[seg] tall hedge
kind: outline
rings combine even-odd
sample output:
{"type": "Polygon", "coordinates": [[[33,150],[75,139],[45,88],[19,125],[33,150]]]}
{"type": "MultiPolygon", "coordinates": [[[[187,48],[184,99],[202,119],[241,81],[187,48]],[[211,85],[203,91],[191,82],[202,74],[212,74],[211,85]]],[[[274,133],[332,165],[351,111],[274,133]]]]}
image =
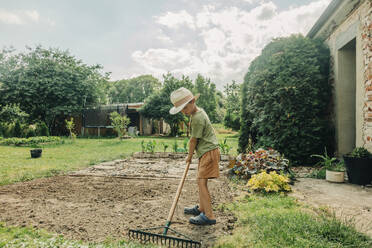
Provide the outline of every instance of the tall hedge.
{"type": "Polygon", "coordinates": [[[248,137],[252,137],[253,144],[257,147],[271,147],[281,152],[295,164],[308,164],[314,162],[309,155],[323,153],[325,146],[331,154],[334,149],[334,135],[332,122],[330,116],[332,91],[332,87],[328,80],[329,74],[329,63],[330,55],[329,50],[320,40],[314,40],[298,35],[293,35],[289,37],[275,39],[263,49],[262,54],[252,62],[245,77],[242,90],[241,131],[240,129],[239,150],[246,151],[248,143],[248,137]]]}

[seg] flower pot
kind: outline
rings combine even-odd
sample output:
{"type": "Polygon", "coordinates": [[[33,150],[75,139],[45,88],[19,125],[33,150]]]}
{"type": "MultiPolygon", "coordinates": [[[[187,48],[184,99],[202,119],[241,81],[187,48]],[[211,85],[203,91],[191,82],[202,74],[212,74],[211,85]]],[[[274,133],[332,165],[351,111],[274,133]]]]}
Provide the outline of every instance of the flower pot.
{"type": "Polygon", "coordinates": [[[41,157],[42,151],[42,149],[32,149],[31,151],[30,149],[31,157],[32,158],[37,158],[41,157]]]}
{"type": "Polygon", "coordinates": [[[345,172],[344,171],[340,172],[341,171],[336,171],[326,170],[326,179],[327,181],[332,182],[343,183],[344,181],[345,172]]]}
{"type": "Polygon", "coordinates": [[[346,156],[344,156],[344,159],[348,177],[349,182],[353,184],[363,185],[370,184],[372,181],[372,158],[358,158],[346,156]]]}

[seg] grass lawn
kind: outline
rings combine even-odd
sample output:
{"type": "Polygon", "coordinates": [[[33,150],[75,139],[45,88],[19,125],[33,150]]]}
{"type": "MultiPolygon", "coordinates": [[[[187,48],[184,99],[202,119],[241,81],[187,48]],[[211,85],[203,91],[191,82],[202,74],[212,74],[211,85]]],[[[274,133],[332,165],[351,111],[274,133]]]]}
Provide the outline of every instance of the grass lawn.
{"type": "Polygon", "coordinates": [[[99,244],[93,243],[84,243],[79,241],[75,241],[64,239],[63,236],[56,234],[51,234],[43,230],[37,230],[33,228],[29,228],[9,227],[2,223],[0,223],[0,248],[4,247],[18,247],[41,248],[53,248],[57,247],[62,248],[83,248],[81,247],[90,248],[120,248],[118,247],[136,248],[145,247],[150,248],[156,246],[150,245],[145,246],[137,243],[124,241],[112,241],[108,239],[104,242],[99,244]]]}
{"type": "MultiPolygon", "coordinates": [[[[157,144],[154,151],[160,152],[163,151],[162,141],[170,146],[166,150],[172,152],[172,145],[176,139],[179,147],[183,147],[183,141],[187,138],[183,137],[176,138],[160,137],[138,137],[138,138],[119,140],[115,138],[90,139],[86,138],[79,138],[72,142],[67,138],[64,139],[65,143],[56,145],[47,145],[43,146],[42,158],[32,159],[30,156],[30,147],[0,146],[0,185],[10,184],[11,183],[30,180],[36,178],[51,176],[65,172],[84,168],[101,162],[124,158],[130,156],[133,152],[138,152],[142,150],[141,145],[142,140],[146,143],[151,140],[155,140],[157,144]]],[[[226,138],[229,145],[234,148],[229,152],[235,155],[238,143],[236,133],[226,132],[217,134],[220,143],[226,138]]]]}
{"type": "Polygon", "coordinates": [[[253,196],[247,196],[243,199],[221,207],[233,212],[238,217],[237,226],[234,230],[233,235],[222,237],[218,242],[216,247],[226,247],[237,248],[242,247],[251,248],[266,248],[270,247],[285,248],[339,248],[343,247],[354,248],[372,248],[372,239],[363,234],[358,233],[353,226],[353,223],[343,223],[335,218],[333,214],[326,211],[316,210],[301,205],[292,197],[277,195],[273,195],[259,196],[255,195],[253,196]]]}

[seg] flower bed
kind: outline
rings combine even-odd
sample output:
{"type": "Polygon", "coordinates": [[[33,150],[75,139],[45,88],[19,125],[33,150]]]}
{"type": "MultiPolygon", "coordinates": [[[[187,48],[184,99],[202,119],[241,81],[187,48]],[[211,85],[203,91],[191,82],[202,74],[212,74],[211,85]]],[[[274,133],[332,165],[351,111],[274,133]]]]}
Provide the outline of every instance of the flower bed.
{"type": "Polygon", "coordinates": [[[289,160],[285,158],[277,151],[273,149],[268,148],[270,149],[266,150],[261,148],[254,152],[250,152],[246,154],[239,154],[235,159],[230,165],[231,170],[232,174],[237,175],[241,179],[250,179],[253,175],[263,171],[271,172],[269,171],[275,171],[279,174],[283,172],[285,173],[289,173],[289,160]]]}

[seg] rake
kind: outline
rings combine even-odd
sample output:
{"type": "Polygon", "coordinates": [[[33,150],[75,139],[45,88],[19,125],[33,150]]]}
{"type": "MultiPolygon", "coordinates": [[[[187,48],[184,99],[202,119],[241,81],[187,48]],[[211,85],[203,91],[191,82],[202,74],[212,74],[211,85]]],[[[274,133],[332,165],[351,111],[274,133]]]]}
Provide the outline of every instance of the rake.
{"type": "Polygon", "coordinates": [[[164,246],[173,247],[190,247],[201,248],[201,242],[193,240],[187,236],[178,232],[170,227],[177,203],[181,193],[184,183],[186,177],[191,163],[188,162],[184,171],[182,178],[180,182],[174,199],[170,210],[168,216],[165,226],[147,228],[134,230],[132,229],[129,230],[128,235],[131,239],[139,240],[143,243],[152,243],[159,244],[164,246]],[[179,237],[167,236],[168,230],[172,231],[178,235],[179,237]],[[150,230],[163,229],[162,234],[156,233],[151,233],[150,230]]]}

